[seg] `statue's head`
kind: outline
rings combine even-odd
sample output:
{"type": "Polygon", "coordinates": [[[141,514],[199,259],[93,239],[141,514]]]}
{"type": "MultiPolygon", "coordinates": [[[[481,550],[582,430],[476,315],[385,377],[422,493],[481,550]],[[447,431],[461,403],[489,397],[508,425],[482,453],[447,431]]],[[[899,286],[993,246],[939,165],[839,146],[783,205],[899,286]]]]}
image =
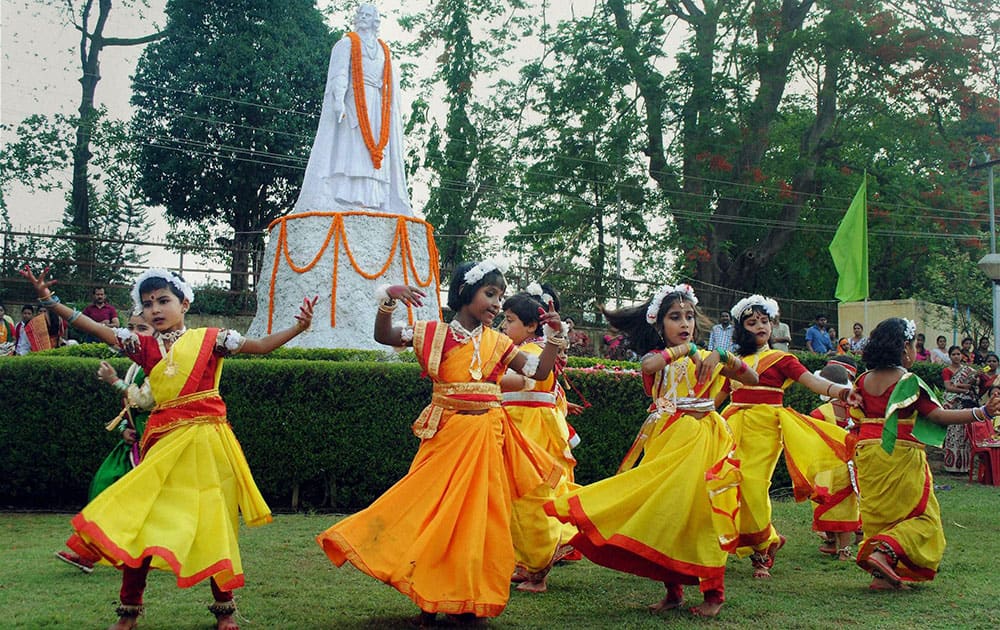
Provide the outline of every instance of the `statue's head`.
{"type": "Polygon", "coordinates": [[[380,24],[380,18],[378,10],[373,3],[361,3],[358,6],[354,19],[354,27],[356,31],[369,30],[374,32],[378,32],[380,24]]]}

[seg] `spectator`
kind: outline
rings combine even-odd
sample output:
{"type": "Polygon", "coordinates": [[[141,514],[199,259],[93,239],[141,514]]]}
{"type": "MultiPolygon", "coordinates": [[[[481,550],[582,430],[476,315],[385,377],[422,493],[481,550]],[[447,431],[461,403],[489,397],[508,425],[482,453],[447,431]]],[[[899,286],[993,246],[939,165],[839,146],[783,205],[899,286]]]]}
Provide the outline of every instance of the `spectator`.
{"type": "Polygon", "coordinates": [[[868,338],[864,334],[864,328],[862,324],[856,321],[853,325],[853,335],[849,339],[850,353],[857,355],[861,355],[868,342],[868,338]]]}
{"type": "Polygon", "coordinates": [[[989,336],[982,336],[979,341],[979,343],[973,354],[973,362],[977,365],[985,365],[987,356],[991,351],[990,349],[989,336]]]}
{"type": "Polygon", "coordinates": [[[94,287],[92,295],[92,303],[83,309],[82,313],[96,322],[109,327],[115,328],[119,327],[119,319],[117,311],[111,304],[107,302],[105,287],[94,287]]]}
{"type": "Polygon", "coordinates": [[[772,348],[786,352],[790,350],[791,334],[788,324],[780,321],[780,312],[773,317],[772,334],[770,340],[770,344],[772,348]]]}
{"type": "Polygon", "coordinates": [[[838,346],[839,338],[837,334],[837,330],[832,327],[828,327],[827,332],[829,337],[832,345],[835,350],[838,346]]]}
{"type": "Polygon", "coordinates": [[[12,329],[14,325],[14,321],[6,312],[4,304],[0,304],[0,318],[8,324],[12,329]]]}
{"type": "Polygon", "coordinates": [[[945,336],[939,335],[936,339],[936,347],[930,351],[931,359],[930,359],[933,363],[946,364],[950,364],[950,360],[947,350],[947,341],[945,336]]]}
{"type": "MultiPolygon", "coordinates": [[[[20,351],[22,344],[21,338],[24,334],[24,330],[28,323],[34,318],[35,314],[33,305],[24,305],[21,310],[21,320],[14,326],[14,341],[16,354],[25,354],[30,350],[20,351]]],[[[25,348],[29,348],[26,337],[23,343],[25,348]]]]}
{"type": "Polygon", "coordinates": [[[590,347],[590,341],[587,334],[575,328],[575,323],[572,318],[568,317],[563,320],[568,329],[567,335],[569,340],[570,345],[568,349],[568,353],[575,356],[588,356],[591,354],[590,347]]]}
{"type": "Polygon", "coordinates": [[[829,354],[833,349],[833,344],[827,331],[827,316],[821,313],[816,315],[814,324],[807,329],[806,334],[806,348],[808,351],[820,354],[829,354]]]}
{"type": "Polygon", "coordinates": [[[720,314],[719,323],[712,327],[707,347],[708,351],[717,350],[721,350],[726,353],[731,350],[733,346],[732,338],[734,327],[732,323],[730,312],[724,310],[720,314]]]}
{"type": "Polygon", "coordinates": [[[4,307],[0,304],[0,356],[4,356],[13,354],[16,346],[16,339],[14,335],[14,331],[13,322],[6,316],[4,307]]]}
{"type": "Polygon", "coordinates": [[[43,307],[39,309],[39,314],[30,320],[22,329],[22,333],[18,339],[17,354],[24,355],[33,352],[55,348],[66,344],[67,324],[54,312],[43,307]]]}
{"type": "Polygon", "coordinates": [[[970,337],[964,337],[961,343],[962,363],[974,363],[975,356],[974,347],[973,349],[974,340],[970,337]]]}
{"type": "Polygon", "coordinates": [[[988,352],[985,361],[985,368],[979,375],[979,386],[978,390],[985,400],[989,400],[987,396],[991,389],[1000,384],[1000,380],[998,380],[998,369],[1000,369],[1000,358],[993,352],[988,352]]]}
{"type": "Polygon", "coordinates": [[[915,361],[921,361],[926,362],[931,361],[931,352],[925,348],[925,335],[921,333],[916,334],[915,349],[915,361]]]}

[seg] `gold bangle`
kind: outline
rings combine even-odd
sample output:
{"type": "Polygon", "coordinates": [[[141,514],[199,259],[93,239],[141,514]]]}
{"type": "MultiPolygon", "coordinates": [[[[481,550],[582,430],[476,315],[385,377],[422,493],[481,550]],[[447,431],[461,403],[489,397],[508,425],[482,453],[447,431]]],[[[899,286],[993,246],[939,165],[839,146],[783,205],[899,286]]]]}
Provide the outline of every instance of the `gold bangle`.
{"type": "Polygon", "coordinates": [[[394,312],[398,305],[396,300],[391,298],[387,298],[389,299],[384,299],[379,302],[378,312],[390,314],[394,312]]]}

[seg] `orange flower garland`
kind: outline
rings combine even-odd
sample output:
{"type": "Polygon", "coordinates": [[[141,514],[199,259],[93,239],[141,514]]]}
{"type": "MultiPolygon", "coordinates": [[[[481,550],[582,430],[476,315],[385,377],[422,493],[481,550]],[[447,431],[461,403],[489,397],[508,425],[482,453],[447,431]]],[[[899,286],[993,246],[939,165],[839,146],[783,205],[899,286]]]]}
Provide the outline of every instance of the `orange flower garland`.
{"type": "Polygon", "coordinates": [[[350,32],[346,35],[351,39],[351,75],[355,105],[362,137],[371,157],[373,165],[376,170],[380,169],[383,157],[384,150],[387,145],[389,137],[391,98],[391,66],[390,53],[387,45],[380,38],[378,41],[384,51],[384,59],[383,78],[381,90],[381,124],[379,142],[375,144],[367,109],[362,68],[362,52],[360,36],[355,32],[350,32]]]}
{"type": "MultiPolygon", "coordinates": [[[[268,301],[268,313],[267,332],[271,334],[273,325],[275,293],[278,270],[282,257],[296,274],[306,273],[316,266],[333,241],[333,268],[331,294],[330,327],[336,327],[336,301],[340,262],[340,250],[343,249],[351,266],[358,275],[370,280],[378,279],[387,273],[398,253],[404,284],[410,284],[412,274],[412,282],[420,287],[429,288],[434,283],[434,290],[440,295],[440,281],[437,249],[433,237],[433,227],[425,221],[412,217],[364,211],[338,212],[310,212],[288,215],[275,220],[268,227],[268,232],[278,226],[278,241],[276,245],[268,301]],[[344,218],[353,216],[392,219],[396,221],[396,227],[388,256],[380,269],[374,272],[367,272],[360,267],[349,246],[344,218]],[[332,221],[323,243],[318,252],[310,262],[303,266],[294,263],[288,246],[287,223],[291,220],[310,217],[331,217],[332,221]],[[410,242],[408,224],[421,225],[425,228],[428,249],[429,265],[426,280],[419,278],[410,242]]],[[[412,307],[407,307],[409,321],[413,321],[412,307]]],[[[438,317],[442,317],[439,304],[438,317]]]]}

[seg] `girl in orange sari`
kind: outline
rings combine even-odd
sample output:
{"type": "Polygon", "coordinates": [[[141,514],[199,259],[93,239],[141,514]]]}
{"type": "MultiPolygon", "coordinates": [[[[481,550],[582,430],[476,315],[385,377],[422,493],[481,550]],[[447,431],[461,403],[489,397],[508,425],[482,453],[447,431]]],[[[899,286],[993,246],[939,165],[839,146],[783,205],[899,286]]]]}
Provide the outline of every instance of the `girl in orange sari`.
{"type": "Polygon", "coordinates": [[[398,589],[421,609],[420,623],[432,623],[439,612],[467,621],[500,615],[507,603],[515,560],[511,532],[511,502],[544,484],[556,485],[562,469],[541,449],[522,436],[502,408],[499,381],[508,368],[539,381],[548,377],[556,358],[557,346],[566,343],[554,308],[540,315],[551,341],[540,354],[532,357],[518,351],[510,339],[489,327],[500,312],[506,283],[500,266],[492,261],[461,264],[455,271],[448,294],[448,306],[457,314],[449,324],[438,321],[417,321],[413,326],[393,327],[392,312],[399,301],[418,307],[424,294],[416,288],[399,285],[382,287],[374,339],[390,346],[412,345],[422,368],[433,381],[433,399],[416,420],[412,430],[422,442],[407,474],[366,509],[340,521],[317,537],[321,548],[338,567],[349,561],[361,571],[398,589]]]}
{"type": "Polygon", "coordinates": [[[183,589],[209,578],[215,601],[208,609],[216,616],[218,630],[236,630],[232,590],[245,584],[237,540],[240,512],[249,527],[271,522],[270,510],[260,494],[226,416],[226,407],[217,390],[224,356],[238,352],[260,354],[273,350],[308,328],[316,300],[305,300],[293,327],[259,339],[244,339],[235,330],[185,329],[184,316],[195,296],[180,276],[161,269],[150,269],[139,277],[132,292],[135,307],[157,331],[153,336],[135,335],[124,329],[111,329],[62,304],[50,290],[55,281],[45,279],[48,269],[37,277],[27,267],[21,272],[35,287],[40,303],[75,327],[125,351],[146,373],[157,405],[151,412],[141,439],[142,462],[135,469],[107,488],[71,520],[75,533],[66,544],[83,557],[115,566],[124,572],[115,630],[133,628],[143,609],[143,594],[149,568],[171,570],[183,589]]]}

